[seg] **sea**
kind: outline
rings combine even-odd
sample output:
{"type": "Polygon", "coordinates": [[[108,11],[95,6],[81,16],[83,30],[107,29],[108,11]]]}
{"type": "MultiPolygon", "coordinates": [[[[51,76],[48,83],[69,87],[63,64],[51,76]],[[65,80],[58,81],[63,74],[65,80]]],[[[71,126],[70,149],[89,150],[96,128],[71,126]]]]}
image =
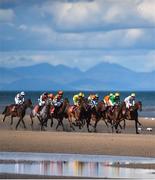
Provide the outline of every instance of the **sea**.
{"type": "MultiPolygon", "coordinates": [[[[139,112],[139,116],[142,117],[150,117],[154,119],[155,117],[155,91],[137,91],[136,94],[136,98],[138,101],[142,101],[143,107],[143,108],[142,112],[139,112]]],[[[14,99],[15,95],[19,92],[15,91],[0,91],[0,112],[1,114],[7,104],[8,105],[14,103],[14,99]]],[[[27,91],[26,94],[26,99],[30,98],[32,100],[33,104],[37,104],[39,96],[44,92],[40,91],[27,91]]],[[[99,96],[100,100],[102,100],[104,96],[110,93],[109,91],[93,91],[95,92],[89,91],[84,91],[85,97],[87,97],[92,93],[97,93],[99,96]]],[[[69,100],[71,105],[73,103],[73,99],[72,101],[73,95],[74,95],[78,93],[77,91],[64,91],[64,97],[67,97],[69,100]]],[[[127,91],[124,91],[120,92],[122,102],[124,99],[124,98],[131,94],[131,92],[127,91]]],[[[55,90],[48,93],[52,93],[56,94],[55,90]]]]}

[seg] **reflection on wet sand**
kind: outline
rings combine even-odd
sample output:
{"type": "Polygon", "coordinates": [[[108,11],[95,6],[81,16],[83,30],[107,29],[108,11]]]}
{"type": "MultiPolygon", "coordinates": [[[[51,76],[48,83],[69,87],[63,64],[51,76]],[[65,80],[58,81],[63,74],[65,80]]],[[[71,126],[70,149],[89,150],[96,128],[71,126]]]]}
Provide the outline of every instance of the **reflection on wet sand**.
{"type": "Polygon", "coordinates": [[[31,174],[44,175],[65,176],[77,176],[82,177],[80,176],[87,177],[112,177],[116,178],[119,177],[130,178],[134,177],[139,177],[143,176],[148,178],[148,177],[152,178],[153,174],[150,173],[153,171],[149,170],[135,169],[125,168],[113,167],[111,166],[113,163],[105,161],[106,162],[91,162],[73,161],[75,160],[67,161],[21,161],[15,160],[14,163],[9,161],[10,160],[7,160],[0,163],[0,172],[21,174],[31,174]]]}

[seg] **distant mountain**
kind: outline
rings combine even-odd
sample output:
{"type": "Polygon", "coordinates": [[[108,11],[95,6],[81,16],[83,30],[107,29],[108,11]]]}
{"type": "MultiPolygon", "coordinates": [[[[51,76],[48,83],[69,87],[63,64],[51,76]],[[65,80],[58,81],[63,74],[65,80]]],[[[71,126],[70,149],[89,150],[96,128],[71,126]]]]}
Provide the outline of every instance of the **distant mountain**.
{"type": "Polygon", "coordinates": [[[46,78],[46,79],[54,81],[60,83],[68,83],[74,80],[76,80],[80,77],[82,76],[82,72],[78,69],[76,68],[72,68],[62,65],[60,65],[54,66],[47,63],[43,63],[35,65],[31,66],[23,67],[14,68],[12,69],[14,73],[20,74],[21,77],[30,78],[35,78],[33,77],[40,78],[46,78]]]}
{"type": "Polygon", "coordinates": [[[83,72],[76,68],[72,68],[62,65],[55,66],[45,63],[41,63],[43,64],[39,64],[31,66],[14,68],[8,69],[10,68],[0,68],[0,90],[56,90],[60,89],[69,90],[155,90],[155,72],[145,73],[139,73],[135,72],[116,64],[108,63],[101,63],[91,68],[85,72],[83,72]]]}

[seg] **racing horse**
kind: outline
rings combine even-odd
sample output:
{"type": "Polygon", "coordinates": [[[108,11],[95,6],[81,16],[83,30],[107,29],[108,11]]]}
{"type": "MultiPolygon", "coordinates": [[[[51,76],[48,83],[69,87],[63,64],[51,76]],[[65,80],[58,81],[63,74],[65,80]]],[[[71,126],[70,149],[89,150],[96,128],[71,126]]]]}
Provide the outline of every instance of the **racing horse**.
{"type": "Polygon", "coordinates": [[[15,117],[19,117],[19,119],[16,126],[16,131],[18,127],[21,121],[22,121],[22,122],[24,126],[25,129],[26,127],[23,119],[26,113],[27,108],[31,108],[31,109],[33,108],[31,99],[27,99],[23,104],[19,105],[12,104],[8,106],[6,106],[2,114],[4,114],[3,122],[4,122],[7,116],[11,116],[11,123],[10,123],[12,126],[13,122],[13,118],[15,117]]]}
{"type": "Polygon", "coordinates": [[[122,104],[121,109],[119,112],[118,118],[116,120],[115,125],[115,129],[117,129],[120,124],[121,121],[124,121],[124,130],[125,128],[125,120],[130,120],[135,121],[135,126],[136,134],[139,134],[138,129],[138,125],[142,126],[143,128],[143,125],[139,122],[138,117],[138,111],[142,111],[142,103],[141,101],[137,101],[134,106],[132,106],[128,109],[125,104],[125,103],[122,104]]]}

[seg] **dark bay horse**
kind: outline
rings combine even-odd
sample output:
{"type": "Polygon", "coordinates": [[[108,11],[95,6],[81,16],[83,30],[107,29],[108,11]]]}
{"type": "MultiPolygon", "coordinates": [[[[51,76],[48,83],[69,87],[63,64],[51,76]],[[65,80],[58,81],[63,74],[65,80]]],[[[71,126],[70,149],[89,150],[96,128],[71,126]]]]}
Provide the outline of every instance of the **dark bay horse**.
{"type": "Polygon", "coordinates": [[[89,126],[92,126],[94,128],[94,132],[96,132],[97,123],[99,122],[99,121],[103,116],[105,110],[105,106],[104,102],[100,101],[102,102],[100,102],[95,106],[91,107],[93,106],[90,105],[89,111],[88,111],[90,115],[86,122],[87,122],[87,128],[88,132],[91,132],[89,128],[89,126]]]}
{"type": "Polygon", "coordinates": [[[65,98],[63,102],[60,107],[53,107],[52,105],[50,113],[51,125],[52,128],[53,124],[53,118],[56,119],[57,119],[58,123],[57,122],[56,131],[61,124],[62,127],[64,132],[65,129],[63,124],[63,120],[64,118],[68,118],[67,110],[69,106],[69,102],[68,98],[65,98]],[[54,113],[52,111],[53,108],[55,108],[54,113]]]}
{"type": "Polygon", "coordinates": [[[11,126],[13,123],[13,117],[19,117],[18,124],[17,122],[16,129],[17,129],[20,122],[22,121],[22,122],[24,126],[25,129],[26,127],[23,119],[26,113],[27,108],[31,108],[31,109],[33,108],[32,103],[33,102],[29,99],[27,99],[22,105],[18,105],[18,106],[14,104],[7,106],[5,108],[2,114],[4,114],[3,122],[4,122],[6,117],[9,116],[11,116],[11,126]],[[14,106],[16,106],[15,110],[13,110],[14,106]]]}
{"type": "Polygon", "coordinates": [[[135,103],[135,105],[130,107],[129,109],[127,108],[126,107],[125,103],[122,103],[122,104],[121,108],[119,112],[119,116],[118,117],[115,126],[116,124],[116,130],[121,121],[124,121],[124,130],[125,128],[125,120],[130,120],[135,121],[135,124],[136,134],[139,134],[138,129],[138,125],[142,126],[143,125],[139,122],[138,117],[138,111],[142,111],[142,103],[143,102],[139,101],[135,103]]]}
{"type": "Polygon", "coordinates": [[[121,122],[123,113],[121,113],[122,107],[120,104],[119,104],[112,106],[108,106],[106,110],[106,114],[105,114],[107,121],[111,126],[112,130],[113,133],[114,131],[114,127],[117,134],[119,132],[118,127],[119,126],[122,130],[122,127],[120,123],[121,122]]]}

